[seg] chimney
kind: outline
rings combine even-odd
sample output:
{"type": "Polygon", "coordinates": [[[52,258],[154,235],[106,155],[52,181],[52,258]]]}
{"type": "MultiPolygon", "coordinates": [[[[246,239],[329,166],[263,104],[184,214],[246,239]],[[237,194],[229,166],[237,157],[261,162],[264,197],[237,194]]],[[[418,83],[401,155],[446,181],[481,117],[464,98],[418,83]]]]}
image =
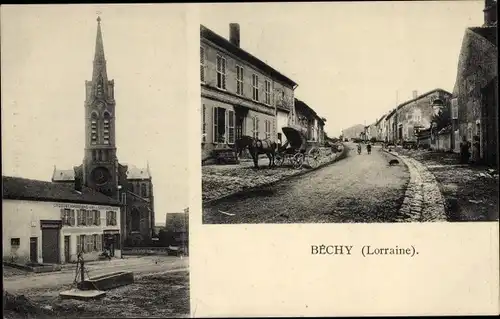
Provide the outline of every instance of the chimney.
{"type": "Polygon", "coordinates": [[[493,26],[497,21],[497,16],[496,9],[497,1],[495,0],[485,0],[485,7],[483,11],[484,13],[484,26],[493,26]]]}
{"type": "Polygon", "coordinates": [[[74,186],[76,191],[81,192],[82,192],[82,183],[80,178],[76,176],[75,177],[74,186]]]}
{"type": "Polygon", "coordinates": [[[240,47],[240,27],[238,23],[230,23],[229,28],[230,26],[230,43],[238,47],[240,47]]]}
{"type": "Polygon", "coordinates": [[[417,90],[413,90],[413,97],[411,98],[416,99],[418,95],[418,91],[417,90]]]}

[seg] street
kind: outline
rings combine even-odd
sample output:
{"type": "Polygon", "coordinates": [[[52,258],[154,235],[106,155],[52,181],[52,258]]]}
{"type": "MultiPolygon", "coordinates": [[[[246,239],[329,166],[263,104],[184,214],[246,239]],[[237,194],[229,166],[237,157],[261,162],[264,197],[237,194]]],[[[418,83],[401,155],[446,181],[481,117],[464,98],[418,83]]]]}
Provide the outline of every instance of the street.
{"type": "Polygon", "coordinates": [[[307,174],[284,181],[271,186],[237,196],[231,197],[216,203],[205,205],[203,213],[203,222],[210,224],[255,223],[339,223],[362,222],[397,222],[398,212],[403,200],[410,175],[404,163],[389,167],[388,162],[392,157],[381,150],[379,146],[373,147],[371,154],[367,154],[365,147],[359,156],[353,143],[345,143],[351,150],[347,158],[307,174]]]}
{"type": "MultiPolygon", "coordinates": [[[[90,276],[93,277],[119,271],[132,271],[135,275],[140,274],[157,273],[171,271],[187,270],[189,261],[188,257],[183,258],[166,256],[147,256],[145,257],[135,257],[90,263],[85,266],[90,276]]],[[[57,272],[36,274],[30,273],[8,277],[4,276],[3,281],[4,289],[10,292],[20,292],[31,289],[41,289],[54,288],[62,286],[71,285],[75,279],[76,265],[72,264],[70,265],[65,265],[62,271],[57,272]]]]}

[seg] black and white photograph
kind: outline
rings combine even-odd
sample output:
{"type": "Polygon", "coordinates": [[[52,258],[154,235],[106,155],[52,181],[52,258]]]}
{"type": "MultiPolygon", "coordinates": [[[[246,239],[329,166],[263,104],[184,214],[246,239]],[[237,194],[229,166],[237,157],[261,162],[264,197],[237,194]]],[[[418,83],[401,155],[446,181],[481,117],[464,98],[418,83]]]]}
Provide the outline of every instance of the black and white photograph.
{"type": "Polygon", "coordinates": [[[190,317],[189,259],[189,219],[188,148],[183,137],[188,135],[187,117],[186,26],[187,9],[181,4],[154,5],[11,5],[1,7],[2,165],[3,306],[4,318],[81,318],[190,317]]]}
{"type": "Polygon", "coordinates": [[[203,224],[368,223],[459,222],[498,221],[498,145],[497,2],[492,0],[478,1],[405,1],[320,3],[310,6],[303,4],[207,4],[200,7],[200,80],[201,96],[200,115],[203,224]]]}

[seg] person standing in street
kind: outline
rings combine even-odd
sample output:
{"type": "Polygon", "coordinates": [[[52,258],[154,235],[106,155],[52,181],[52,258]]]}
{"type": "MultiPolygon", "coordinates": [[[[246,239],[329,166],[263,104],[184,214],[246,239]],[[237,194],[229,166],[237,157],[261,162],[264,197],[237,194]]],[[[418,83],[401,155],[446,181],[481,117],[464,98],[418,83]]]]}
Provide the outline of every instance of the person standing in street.
{"type": "Polygon", "coordinates": [[[467,140],[466,136],[463,136],[462,141],[460,144],[460,163],[462,164],[466,164],[469,162],[470,152],[470,142],[468,141],[467,140]]]}

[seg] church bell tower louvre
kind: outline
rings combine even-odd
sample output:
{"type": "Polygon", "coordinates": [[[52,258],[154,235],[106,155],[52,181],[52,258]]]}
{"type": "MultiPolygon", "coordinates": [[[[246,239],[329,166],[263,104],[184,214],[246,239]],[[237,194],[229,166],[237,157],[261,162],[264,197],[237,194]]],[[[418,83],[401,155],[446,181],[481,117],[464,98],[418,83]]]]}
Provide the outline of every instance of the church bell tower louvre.
{"type": "Polygon", "coordinates": [[[114,80],[108,80],[101,27],[101,20],[99,16],[97,19],[97,30],[92,79],[91,81],[85,81],[86,97],[84,105],[85,111],[85,147],[83,165],[83,181],[84,185],[118,200],[118,161],[116,156],[115,121],[114,80]]]}

